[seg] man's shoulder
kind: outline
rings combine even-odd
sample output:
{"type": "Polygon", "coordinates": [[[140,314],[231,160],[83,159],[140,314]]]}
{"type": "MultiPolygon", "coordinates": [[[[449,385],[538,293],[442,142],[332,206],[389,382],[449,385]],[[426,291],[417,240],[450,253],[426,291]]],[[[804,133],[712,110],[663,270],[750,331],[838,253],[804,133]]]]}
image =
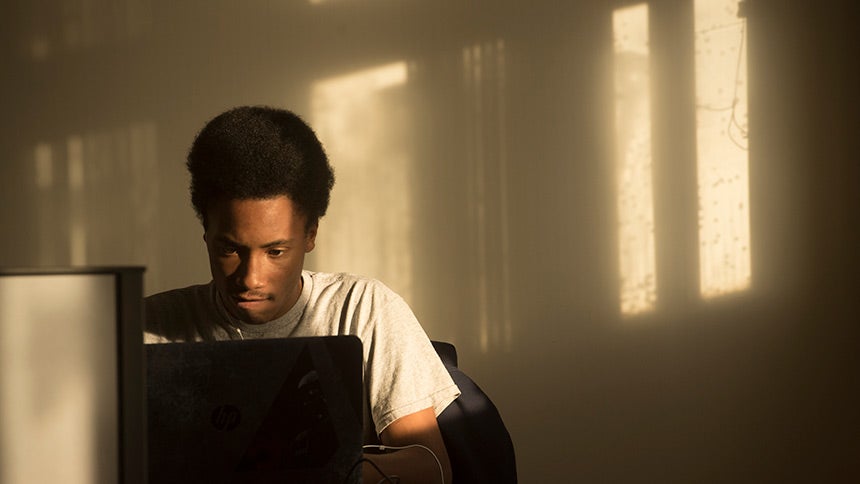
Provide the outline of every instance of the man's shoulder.
{"type": "Polygon", "coordinates": [[[313,284],[307,305],[307,314],[311,317],[333,318],[338,321],[355,318],[364,322],[382,321],[388,324],[403,318],[414,318],[405,300],[383,283],[374,278],[350,273],[328,273],[308,272],[313,284]]]}
{"type": "Polygon", "coordinates": [[[348,292],[355,295],[363,294],[396,295],[389,287],[379,280],[371,277],[352,273],[344,272],[331,273],[310,271],[305,270],[304,274],[311,278],[315,292],[348,292]]]}
{"type": "Polygon", "coordinates": [[[324,272],[308,270],[304,270],[303,274],[312,278],[315,282],[319,282],[325,284],[343,284],[364,283],[376,280],[375,279],[362,275],[346,272],[324,272]]]}

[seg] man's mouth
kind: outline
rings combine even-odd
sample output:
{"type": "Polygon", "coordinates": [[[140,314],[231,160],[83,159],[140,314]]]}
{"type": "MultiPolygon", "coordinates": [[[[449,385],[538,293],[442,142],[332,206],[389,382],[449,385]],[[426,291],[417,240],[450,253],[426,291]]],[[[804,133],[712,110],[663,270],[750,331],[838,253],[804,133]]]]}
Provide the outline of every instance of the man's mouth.
{"type": "Polygon", "coordinates": [[[237,306],[244,309],[248,309],[256,307],[268,301],[269,299],[268,297],[260,296],[234,296],[233,299],[237,306]]]}

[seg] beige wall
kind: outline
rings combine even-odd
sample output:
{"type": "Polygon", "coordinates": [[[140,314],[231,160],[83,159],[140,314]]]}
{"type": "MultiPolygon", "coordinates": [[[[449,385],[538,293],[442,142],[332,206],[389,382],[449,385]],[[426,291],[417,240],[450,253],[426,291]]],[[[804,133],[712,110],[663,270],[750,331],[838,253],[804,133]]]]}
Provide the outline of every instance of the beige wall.
{"type": "Polygon", "coordinates": [[[763,482],[860,473],[856,307],[851,289],[857,270],[858,145],[849,126],[857,126],[856,61],[844,59],[854,24],[837,2],[749,0],[752,288],[742,294],[704,302],[697,295],[695,192],[669,188],[695,175],[689,164],[693,116],[689,1],[651,1],[657,101],[655,150],[668,162],[655,168],[658,250],[658,308],[632,320],[619,315],[614,187],[612,170],[611,1],[332,1],[322,2],[109,0],[16,1],[0,10],[0,87],[5,115],[0,136],[0,266],[146,264],[146,293],[209,280],[201,232],[187,200],[184,155],[195,133],[209,117],[237,104],[268,104],[292,108],[317,126],[338,175],[330,214],[322,221],[318,249],[307,263],[310,269],[360,271],[383,279],[408,298],[431,337],[456,343],[463,366],[496,401],[514,439],[522,482],[763,482]]]}

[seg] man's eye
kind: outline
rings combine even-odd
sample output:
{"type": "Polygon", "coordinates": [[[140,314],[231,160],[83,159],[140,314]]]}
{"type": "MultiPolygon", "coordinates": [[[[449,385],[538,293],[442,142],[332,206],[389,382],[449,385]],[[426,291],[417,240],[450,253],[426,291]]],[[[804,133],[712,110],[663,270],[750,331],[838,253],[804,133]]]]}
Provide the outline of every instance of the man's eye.
{"type": "Polygon", "coordinates": [[[272,257],[279,257],[285,254],[287,250],[283,249],[271,249],[268,251],[268,255],[272,257]]]}
{"type": "Polygon", "coordinates": [[[220,249],[220,253],[223,255],[233,255],[237,253],[237,249],[234,247],[226,246],[222,246],[220,249]]]}

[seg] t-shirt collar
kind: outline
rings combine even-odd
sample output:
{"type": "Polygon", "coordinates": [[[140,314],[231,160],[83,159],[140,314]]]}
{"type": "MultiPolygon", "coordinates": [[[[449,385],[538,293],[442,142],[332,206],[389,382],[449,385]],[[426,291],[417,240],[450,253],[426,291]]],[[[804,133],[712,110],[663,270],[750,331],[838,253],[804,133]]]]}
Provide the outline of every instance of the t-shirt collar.
{"type": "Polygon", "coordinates": [[[308,271],[302,271],[302,291],[297,301],[289,311],[277,319],[261,324],[248,324],[232,316],[226,308],[217,290],[213,291],[216,305],[218,312],[230,326],[238,330],[243,337],[259,338],[270,337],[288,337],[300,320],[307,306],[313,287],[313,279],[308,271]]]}

